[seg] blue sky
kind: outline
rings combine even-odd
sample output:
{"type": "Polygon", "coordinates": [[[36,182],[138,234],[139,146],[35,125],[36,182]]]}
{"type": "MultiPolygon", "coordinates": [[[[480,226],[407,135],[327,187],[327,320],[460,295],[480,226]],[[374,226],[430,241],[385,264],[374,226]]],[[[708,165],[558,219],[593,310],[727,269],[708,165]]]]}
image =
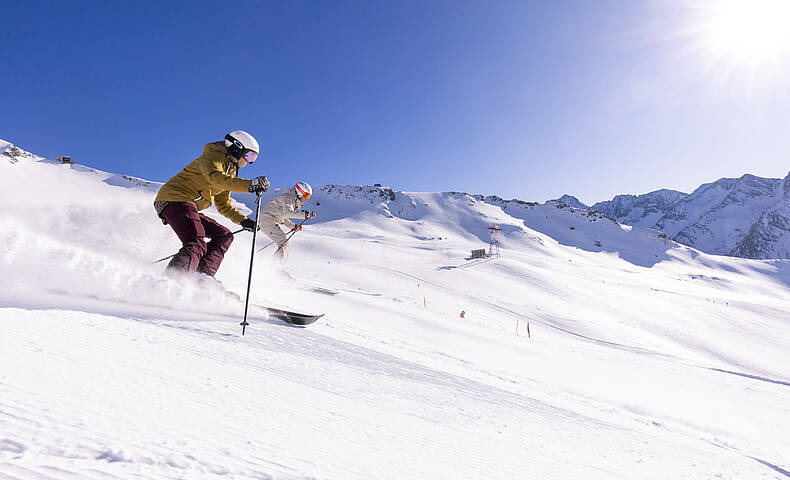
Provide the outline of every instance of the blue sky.
{"type": "Polygon", "coordinates": [[[589,204],[622,193],[639,194],[665,187],[689,192],[702,183],[749,173],[774,178],[788,175],[790,146],[787,50],[770,51],[770,58],[723,43],[711,44],[710,13],[682,0],[446,1],[219,1],[2,2],[3,21],[0,25],[0,137],[50,159],[67,152],[78,162],[108,171],[165,181],[198,155],[206,142],[221,139],[228,130],[245,129],[264,145],[261,160],[241,171],[243,176],[267,175],[277,187],[304,180],[316,185],[381,183],[406,191],[465,191],[540,202],[569,192],[589,204]]]}

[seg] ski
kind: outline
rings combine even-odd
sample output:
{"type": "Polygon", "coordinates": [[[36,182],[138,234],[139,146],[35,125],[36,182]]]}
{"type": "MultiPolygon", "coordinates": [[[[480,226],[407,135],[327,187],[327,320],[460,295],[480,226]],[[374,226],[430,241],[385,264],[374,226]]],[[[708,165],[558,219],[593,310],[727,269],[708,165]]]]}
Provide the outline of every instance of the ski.
{"type": "MultiPolygon", "coordinates": [[[[74,293],[63,290],[48,290],[43,293],[58,297],[76,298],[101,304],[117,304],[133,308],[146,309],[147,312],[166,311],[188,316],[198,314],[205,314],[211,317],[220,318],[232,318],[236,317],[225,312],[208,312],[201,309],[177,308],[167,305],[144,301],[130,301],[117,298],[103,298],[99,296],[74,293]]],[[[307,326],[321,318],[325,314],[307,314],[255,304],[250,304],[257,308],[258,312],[296,326],[307,326]]],[[[238,295],[225,291],[233,301],[241,301],[238,295]]],[[[53,309],[58,307],[53,304],[53,309]]]]}
{"type": "Polygon", "coordinates": [[[320,293],[321,294],[334,296],[339,294],[340,290],[323,287],[317,286],[315,286],[310,288],[310,290],[316,293],[320,293]]]}
{"type": "Polygon", "coordinates": [[[320,318],[324,316],[324,314],[306,314],[265,306],[263,305],[253,304],[258,308],[265,310],[269,315],[292,325],[305,326],[312,324],[320,318]]]}
{"type": "MultiPolygon", "coordinates": [[[[270,316],[278,319],[292,325],[301,326],[306,326],[312,324],[325,314],[305,314],[258,304],[251,301],[250,305],[263,310],[270,316]]],[[[211,286],[216,287],[216,290],[225,294],[234,300],[243,301],[242,297],[238,294],[228,289],[220,282],[208,282],[211,286]]],[[[240,324],[244,327],[243,332],[249,324],[246,319],[240,324]]],[[[327,292],[332,291],[326,288],[327,292]]]]}

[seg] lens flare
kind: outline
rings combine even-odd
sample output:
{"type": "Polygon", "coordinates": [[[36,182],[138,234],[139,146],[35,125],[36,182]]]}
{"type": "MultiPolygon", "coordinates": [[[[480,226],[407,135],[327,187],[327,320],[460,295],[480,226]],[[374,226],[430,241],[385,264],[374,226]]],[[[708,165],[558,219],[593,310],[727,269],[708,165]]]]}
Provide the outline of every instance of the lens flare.
{"type": "Polygon", "coordinates": [[[682,65],[692,67],[684,70],[689,82],[704,78],[712,86],[725,89],[733,93],[740,92],[752,100],[767,99],[779,95],[790,96],[790,0],[660,0],[655,5],[662,7],[655,11],[665,21],[662,36],[675,66],[682,65]],[[660,13],[668,13],[667,17],[662,17],[660,13]]]}
{"type": "Polygon", "coordinates": [[[704,3],[700,9],[699,28],[707,48],[712,54],[732,57],[733,60],[741,62],[754,62],[775,60],[790,53],[790,0],[716,0],[704,3]]]}

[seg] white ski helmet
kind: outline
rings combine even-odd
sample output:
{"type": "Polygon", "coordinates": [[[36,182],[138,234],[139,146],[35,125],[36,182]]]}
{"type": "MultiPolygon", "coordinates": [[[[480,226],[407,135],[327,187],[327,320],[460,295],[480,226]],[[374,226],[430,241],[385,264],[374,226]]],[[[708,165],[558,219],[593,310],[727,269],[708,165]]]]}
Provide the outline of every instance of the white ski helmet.
{"type": "Polygon", "coordinates": [[[294,188],[297,193],[297,196],[301,199],[305,200],[309,199],[312,194],[312,188],[308,183],[304,182],[296,183],[294,188]]]}
{"type": "Polygon", "coordinates": [[[241,130],[237,130],[230,133],[225,136],[225,145],[231,155],[237,158],[241,158],[246,152],[250,151],[254,152],[256,157],[260,154],[259,144],[255,138],[247,132],[241,130]]]}

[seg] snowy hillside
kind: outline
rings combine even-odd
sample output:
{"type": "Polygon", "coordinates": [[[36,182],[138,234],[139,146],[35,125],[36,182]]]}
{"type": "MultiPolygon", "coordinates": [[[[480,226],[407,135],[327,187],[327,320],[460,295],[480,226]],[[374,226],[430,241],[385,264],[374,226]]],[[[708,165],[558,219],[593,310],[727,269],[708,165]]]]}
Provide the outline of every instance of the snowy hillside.
{"type": "MultiPolygon", "coordinates": [[[[542,205],[462,193],[409,193],[378,186],[329,185],[317,188],[307,207],[320,213],[296,235],[286,272],[281,272],[267,248],[256,254],[252,290],[253,302],[327,314],[309,328],[290,327],[254,309],[246,335],[239,335],[243,303],[187,279],[163,276],[163,263],[151,263],[178,250],[176,235],[156,218],[152,204],[158,184],[76,165],[60,165],[0,143],[0,209],[0,448],[0,478],[273,479],[569,479],[782,479],[790,476],[790,374],[790,262],[712,256],[674,242],[652,229],[623,225],[608,216],[554,200],[542,205]],[[470,259],[470,251],[488,246],[489,225],[501,226],[501,258],[470,259]],[[338,295],[317,294],[314,285],[338,290],[338,295]]],[[[217,276],[229,289],[244,293],[252,245],[247,232],[238,234],[217,276]]],[[[253,195],[233,195],[241,210],[251,213],[253,195]]],[[[211,208],[207,214],[234,228],[211,208]]],[[[241,174],[253,177],[257,170],[247,166],[241,174]]],[[[290,179],[272,179],[275,185],[288,185],[290,179]]],[[[269,243],[260,236],[256,250],[269,243]]]]}
{"type": "Polygon", "coordinates": [[[790,196],[785,192],[790,191],[790,174],[784,179],[769,179],[748,175],[736,179],[724,178],[712,183],[703,185],[690,194],[669,190],[662,190],[639,196],[629,195],[619,195],[612,200],[595,204],[591,208],[614,218],[621,223],[660,230],[676,241],[709,253],[761,259],[790,258],[790,196]]]}

